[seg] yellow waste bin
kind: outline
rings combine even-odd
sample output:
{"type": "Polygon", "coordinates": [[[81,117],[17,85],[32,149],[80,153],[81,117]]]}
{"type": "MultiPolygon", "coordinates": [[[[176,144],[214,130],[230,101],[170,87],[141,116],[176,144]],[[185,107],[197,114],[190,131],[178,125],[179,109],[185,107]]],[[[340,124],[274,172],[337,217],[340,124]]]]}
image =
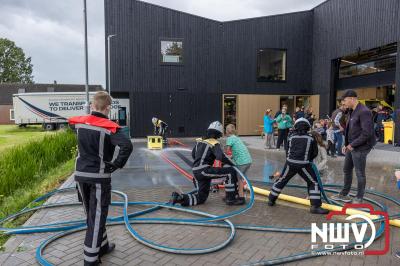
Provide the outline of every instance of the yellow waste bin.
{"type": "Polygon", "coordinates": [[[387,122],[381,122],[383,123],[384,131],[384,143],[387,144],[389,143],[389,141],[393,142],[394,125],[393,121],[389,121],[387,122]]]}
{"type": "Polygon", "coordinates": [[[159,149],[158,150],[163,148],[163,140],[161,136],[148,136],[148,149],[153,150],[159,149]]]}

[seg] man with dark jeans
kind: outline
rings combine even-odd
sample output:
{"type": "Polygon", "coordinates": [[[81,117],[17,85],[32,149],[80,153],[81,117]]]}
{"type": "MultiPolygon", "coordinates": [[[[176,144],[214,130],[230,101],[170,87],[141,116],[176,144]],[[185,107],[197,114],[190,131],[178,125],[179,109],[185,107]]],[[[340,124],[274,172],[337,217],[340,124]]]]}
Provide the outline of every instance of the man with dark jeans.
{"type": "Polygon", "coordinates": [[[365,172],[367,155],[376,143],[374,132],[373,120],[371,111],[364,105],[358,102],[356,91],[352,90],[347,90],[342,97],[343,102],[346,107],[350,109],[350,113],[345,130],[345,144],[341,151],[345,154],[344,168],[343,166],[344,178],[344,186],[342,190],[339,194],[332,197],[334,199],[346,202],[361,203],[363,199],[366,185],[366,176],[365,172]],[[353,177],[353,168],[355,168],[358,184],[356,197],[352,200],[348,195],[350,191],[353,177]]]}

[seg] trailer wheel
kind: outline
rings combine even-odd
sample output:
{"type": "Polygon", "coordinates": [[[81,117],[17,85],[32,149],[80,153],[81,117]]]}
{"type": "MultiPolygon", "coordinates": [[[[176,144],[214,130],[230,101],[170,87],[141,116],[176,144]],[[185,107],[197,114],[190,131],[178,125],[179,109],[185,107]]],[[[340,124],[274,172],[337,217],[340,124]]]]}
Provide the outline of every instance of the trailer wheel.
{"type": "Polygon", "coordinates": [[[54,130],[54,124],[44,124],[44,128],[46,131],[50,131],[54,130]]]}
{"type": "Polygon", "coordinates": [[[64,130],[69,126],[67,124],[63,123],[59,124],[58,125],[58,129],[63,130],[64,130]]]}

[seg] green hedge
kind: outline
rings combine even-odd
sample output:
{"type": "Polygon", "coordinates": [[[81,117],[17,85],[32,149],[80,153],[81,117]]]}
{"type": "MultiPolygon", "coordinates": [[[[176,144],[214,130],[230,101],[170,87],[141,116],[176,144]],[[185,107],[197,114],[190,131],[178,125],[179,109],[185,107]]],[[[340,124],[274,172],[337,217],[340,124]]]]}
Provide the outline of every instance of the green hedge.
{"type": "Polygon", "coordinates": [[[42,138],[38,141],[32,141],[26,144],[17,146],[6,150],[0,157],[0,196],[10,196],[15,190],[30,186],[36,182],[48,171],[71,159],[76,154],[76,139],[75,134],[69,130],[67,131],[59,132],[42,138]]]}

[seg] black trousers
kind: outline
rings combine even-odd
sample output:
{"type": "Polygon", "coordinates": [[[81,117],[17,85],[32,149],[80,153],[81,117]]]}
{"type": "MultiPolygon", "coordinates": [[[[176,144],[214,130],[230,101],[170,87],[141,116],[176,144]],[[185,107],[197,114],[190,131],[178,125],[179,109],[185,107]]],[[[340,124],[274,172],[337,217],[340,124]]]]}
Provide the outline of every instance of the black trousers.
{"type": "Polygon", "coordinates": [[[345,157],[343,169],[344,175],[344,186],[340,194],[342,195],[346,195],[350,192],[352,183],[353,175],[353,169],[355,169],[357,180],[357,193],[356,197],[361,199],[364,197],[366,184],[366,164],[367,156],[370,151],[369,149],[364,151],[354,151],[356,150],[346,152],[345,157]]]}
{"type": "Polygon", "coordinates": [[[328,150],[328,155],[334,156],[335,154],[335,149],[336,151],[335,144],[335,143],[330,140],[328,140],[328,145],[327,152],[328,150]]]}
{"type": "Polygon", "coordinates": [[[111,202],[111,183],[97,183],[77,182],[77,186],[86,216],[87,229],[84,244],[84,265],[97,265],[99,258],[108,250],[108,239],[105,225],[109,206],[111,202]]]}
{"type": "Polygon", "coordinates": [[[321,194],[318,183],[316,174],[313,169],[311,164],[301,165],[294,164],[290,164],[286,163],[280,177],[273,185],[271,191],[269,195],[269,200],[275,202],[282,190],[294,175],[298,174],[305,180],[307,184],[309,197],[311,206],[319,207],[322,205],[321,198],[321,194]]]}
{"type": "Polygon", "coordinates": [[[163,139],[163,143],[166,144],[167,144],[166,133],[166,131],[168,127],[167,126],[163,127],[161,125],[158,129],[158,135],[162,137],[163,139]]]}
{"type": "Polygon", "coordinates": [[[183,195],[184,203],[183,201],[182,206],[192,206],[202,204],[206,201],[209,195],[210,187],[212,179],[218,179],[225,176],[225,191],[227,200],[234,200],[238,192],[237,189],[237,175],[236,170],[232,167],[223,167],[221,168],[209,167],[204,169],[194,172],[194,177],[193,182],[195,186],[196,190],[194,192],[183,195]]]}
{"type": "Polygon", "coordinates": [[[278,129],[278,138],[276,148],[279,149],[283,142],[284,146],[284,149],[287,150],[288,148],[288,135],[289,129],[278,129]]]}

